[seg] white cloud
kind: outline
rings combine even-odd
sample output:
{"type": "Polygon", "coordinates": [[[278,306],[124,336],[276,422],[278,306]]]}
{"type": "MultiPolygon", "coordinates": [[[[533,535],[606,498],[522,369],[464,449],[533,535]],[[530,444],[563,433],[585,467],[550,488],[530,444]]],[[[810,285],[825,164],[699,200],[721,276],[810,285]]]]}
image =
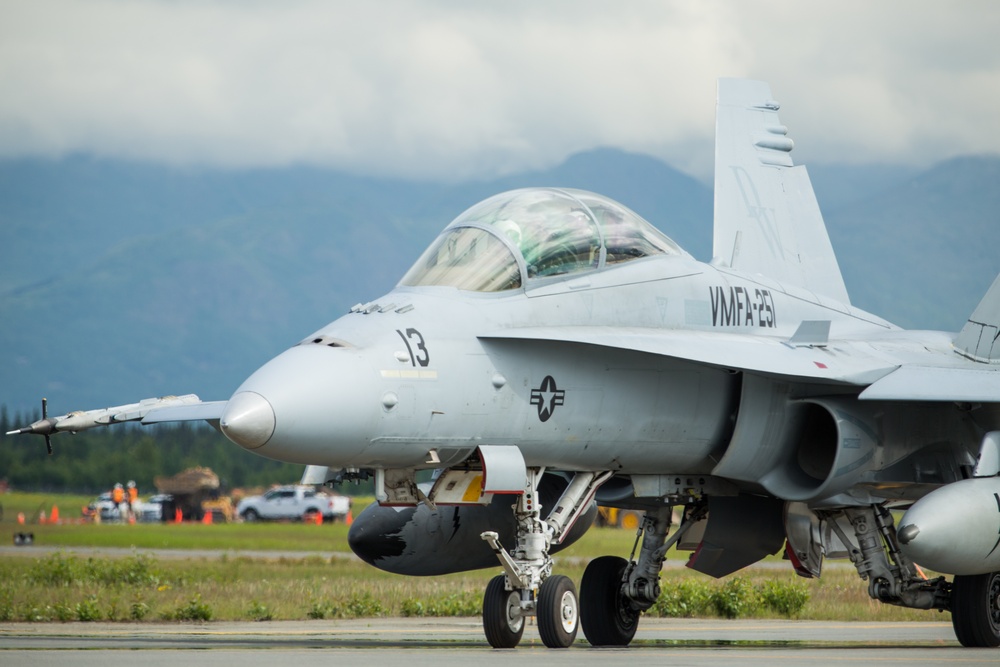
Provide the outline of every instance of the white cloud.
{"type": "Polygon", "coordinates": [[[1000,52],[994,45],[1000,30],[1000,5],[990,2],[870,2],[807,3],[784,0],[684,2],[547,2],[465,3],[391,0],[376,3],[306,0],[275,2],[112,0],[0,0],[0,156],[53,155],[80,152],[180,163],[258,165],[309,162],[379,173],[456,179],[555,163],[575,151],[606,144],[656,154],[679,166],[704,173],[711,164],[715,78],[735,75],[769,79],[802,156],[815,160],[926,162],[964,152],[1000,151],[1000,52]]]}

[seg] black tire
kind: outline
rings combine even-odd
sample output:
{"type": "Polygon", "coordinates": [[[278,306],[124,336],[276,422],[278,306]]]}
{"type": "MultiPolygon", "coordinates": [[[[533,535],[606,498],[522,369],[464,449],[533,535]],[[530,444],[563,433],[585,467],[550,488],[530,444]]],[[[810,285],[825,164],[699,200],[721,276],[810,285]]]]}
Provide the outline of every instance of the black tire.
{"type": "Polygon", "coordinates": [[[603,556],[595,559],[588,564],[581,582],[581,619],[584,635],[592,646],[627,646],[634,637],[638,626],[640,612],[633,609],[622,593],[622,578],[629,561],[613,556],[603,556]]]}
{"type": "Polygon", "coordinates": [[[1000,647],[1000,571],[978,575],[955,576],[953,580],[951,606],[953,627],[958,640],[964,647],[1000,647]]]}
{"type": "Polygon", "coordinates": [[[524,618],[519,614],[520,604],[520,596],[518,592],[505,590],[505,575],[499,575],[490,580],[485,592],[483,604],[483,624],[484,632],[489,643],[494,648],[515,648],[520,641],[524,630],[524,618]],[[518,613],[514,614],[515,609],[518,613]]]}
{"type": "Polygon", "coordinates": [[[251,508],[246,510],[245,510],[242,516],[245,522],[255,522],[259,520],[259,515],[256,510],[251,508]]]}
{"type": "Polygon", "coordinates": [[[542,583],[538,593],[536,613],[538,630],[543,643],[550,648],[567,648],[575,641],[579,627],[579,606],[575,586],[571,579],[563,575],[552,575],[542,583]]]}

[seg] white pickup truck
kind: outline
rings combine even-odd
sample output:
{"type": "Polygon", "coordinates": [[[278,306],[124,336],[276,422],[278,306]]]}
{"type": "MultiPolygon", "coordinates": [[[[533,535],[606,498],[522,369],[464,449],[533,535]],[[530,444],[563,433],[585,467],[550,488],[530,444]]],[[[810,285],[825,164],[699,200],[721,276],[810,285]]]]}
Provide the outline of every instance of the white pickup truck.
{"type": "Polygon", "coordinates": [[[237,506],[237,513],[244,521],[251,522],[262,520],[299,520],[322,513],[324,520],[345,519],[350,511],[350,498],[346,496],[332,496],[308,486],[284,486],[271,489],[261,496],[253,496],[242,499],[237,506]]]}

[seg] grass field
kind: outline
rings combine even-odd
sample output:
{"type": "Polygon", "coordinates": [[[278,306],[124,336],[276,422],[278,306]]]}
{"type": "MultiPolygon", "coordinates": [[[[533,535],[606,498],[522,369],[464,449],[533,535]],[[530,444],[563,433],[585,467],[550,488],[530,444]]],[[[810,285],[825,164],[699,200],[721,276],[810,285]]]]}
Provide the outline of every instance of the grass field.
{"type": "MultiPolygon", "coordinates": [[[[7,493],[0,497],[5,510],[0,526],[10,535],[18,531],[33,532],[36,544],[66,547],[66,551],[39,558],[16,554],[0,559],[0,621],[119,620],[265,620],[396,615],[478,615],[486,582],[500,572],[499,568],[432,578],[408,578],[382,572],[351,558],[308,556],[289,558],[246,558],[239,551],[348,552],[346,524],[307,525],[298,523],[206,525],[196,524],[76,524],[71,521],[88,498],[7,493]],[[88,558],[72,555],[72,547],[109,548],[221,549],[237,555],[219,558],[156,559],[136,554],[126,558],[88,558]],[[52,504],[58,504],[65,523],[58,525],[17,524],[17,512],[33,517],[41,506],[50,514],[52,504]]],[[[871,601],[853,568],[829,568],[821,580],[803,580],[788,569],[751,569],[720,582],[683,568],[666,568],[662,578],[664,593],[650,614],[670,616],[742,616],[845,620],[938,620],[948,615],[890,607],[871,601]]],[[[629,556],[636,535],[622,529],[592,528],[581,540],[558,555],[557,572],[570,576],[578,585],[587,561],[602,554],[629,556]]],[[[684,552],[667,556],[672,561],[687,559],[684,552]]],[[[355,511],[367,501],[356,502],[355,511]]]]}

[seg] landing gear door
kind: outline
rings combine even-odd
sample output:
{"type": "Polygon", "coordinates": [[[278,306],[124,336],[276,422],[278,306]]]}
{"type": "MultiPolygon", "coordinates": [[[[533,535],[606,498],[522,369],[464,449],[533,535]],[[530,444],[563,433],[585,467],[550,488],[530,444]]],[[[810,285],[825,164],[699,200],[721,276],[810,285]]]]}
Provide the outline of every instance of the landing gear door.
{"type": "Polygon", "coordinates": [[[438,476],[428,497],[433,503],[442,505],[489,504],[494,494],[506,494],[519,495],[525,492],[527,481],[524,458],[517,446],[492,446],[484,445],[477,449],[480,466],[473,466],[469,468],[452,468],[445,470],[438,476]]]}
{"type": "Polygon", "coordinates": [[[789,502],[785,504],[784,517],[787,541],[786,556],[791,562],[797,574],[809,578],[818,578],[821,574],[824,555],[824,541],[821,528],[821,519],[803,502],[789,502]]]}
{"type": "Polygon", "coordinates": [[[483,493],[513,494],[518,495],[525,493],[527,482],[526,466],[523,456],[517,446],[509,446],[482,445],[478,447],[478,453],[482,462],[483,470],[483,493]]]}

